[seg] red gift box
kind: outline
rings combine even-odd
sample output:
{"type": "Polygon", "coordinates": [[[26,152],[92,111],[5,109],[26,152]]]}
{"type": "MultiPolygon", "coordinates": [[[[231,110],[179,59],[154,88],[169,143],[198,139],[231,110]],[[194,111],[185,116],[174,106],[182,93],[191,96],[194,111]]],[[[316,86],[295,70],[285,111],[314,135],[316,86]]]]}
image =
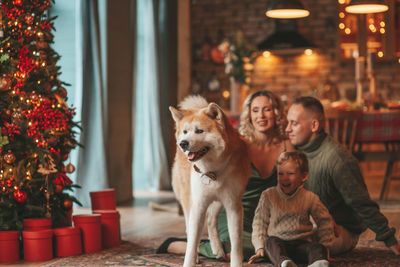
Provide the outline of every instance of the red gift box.
{"type": "Polygon", "coordinates": [[[54,231],[55,241],[54,245],[55,249],[55,256],[60,257],[70,256],[74,255],[78,255],[82,253],[82,242],[81,229],[72,227],[63,227],[61,228],[57,228],[52,231],[54,231]]]}
{"type": "Polygon", "coordinates": [[[0,263],[10,263],[19,261],[19,239],[20,233],[17,231],[0,231],[0,263]]]}
{"type": "Polygon", "coordinates": [[[52,243],[53,231],[49,229],[44,229],[46,230],[24,231],[23,232],[24,256],[25,261],[44,261],[49,260],[53,258],[53,248],[52,243]]]}
{"type": "Polygon", "coordinates": [[[96,214],[100,214],[101,216],[102,241],[103,247],[104,248],[108,248],[112,247],[117,246],[120,244],[120,221],[119,223],[120,216],[118,211],[106,210],[94,210],[93,213],[96,214]]]}
{"type": "Polygon", "coordinates": [[[28,231],[41,230],[47,229],[51,229],[52,225],[52,223],[51,219],[43,218],[31,218],[29,219],[24,219],[23,222],[23,226],[24,230],[28,231]]]}
{"type": "Polygon", "coordinates": [[[113,189],[104,189],[106,190],[96,191],[90,192],[90,194],[92,210],[116,210],[115,190],[113,189]]]}
{"type": "Polygon", "coordinates": [[[81,229],[82,231],[83,249],[85,253],[90,253],[99,251],[102,249],[101,222],[101,214],[87,214],[83,215],[73,215],[74,226],[81,229]]]}

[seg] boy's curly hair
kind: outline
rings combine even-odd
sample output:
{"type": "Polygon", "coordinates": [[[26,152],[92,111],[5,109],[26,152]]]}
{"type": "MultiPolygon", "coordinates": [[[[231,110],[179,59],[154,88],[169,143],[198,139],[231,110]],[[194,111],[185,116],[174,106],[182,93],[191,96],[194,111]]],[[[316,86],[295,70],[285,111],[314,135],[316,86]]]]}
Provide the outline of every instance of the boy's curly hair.
{"type": "Polygon", "coordinates": [[[308,173],[309,169],[308,159],[304,153],[300,151],[286,151],[281,153],[277,160],[277,165],[280,165],[285,162],[289,160],[291,160],[295,161],[298,166],[299,170],[301,174],[305,174],[308,173]]]}

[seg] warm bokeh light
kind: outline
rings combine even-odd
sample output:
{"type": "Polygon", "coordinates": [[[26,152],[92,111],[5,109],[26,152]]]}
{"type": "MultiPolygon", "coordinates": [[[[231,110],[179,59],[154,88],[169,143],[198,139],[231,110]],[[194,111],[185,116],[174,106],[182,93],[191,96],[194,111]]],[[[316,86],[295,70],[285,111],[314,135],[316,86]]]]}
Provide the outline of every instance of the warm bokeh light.
{"type": "Polygon", "coordinates": [[[344,23],[340,23],[339,26],[339,28],[343,30],[345,28],[345,24],[344,23]]]}
{"type": "Polygon", "coordinates": [[[369,28],[372,32],[376,32],[376,28],[374,24],[370,24],[369,27],[369,28]]]}
{"type": "Polygon", "coordinates": [[[380,50],[377,54],[378,57],[382,58],[384,55],[385,54],[381,51],[380,50]]]}
{"type": "Polygon", "coordinates": [[[230,92],[228,90],[224,90],[222,94],[225,99],[229,98],[230,96],[230,92]]]}
{"type": "Polygon", "coordinates": [[[277,9],[273,10],[270,10],[265,13],[267,17],[274,18],[288,19],[293,18],[301,18],[309,16],[310,12],[308,10],[298,9],[277,9]]]}
{"type": "Polygon", "coordinates": [[[350,5],[345,8],[346,12],[351,13],[357,14],[376,13],[384,12],[388,10],[388,6],[387,5],[375,4],[366,4],[362,5],[354,5],[352,6],[350,5]]]}
{"type": "Polygon", "coordinates": [[[385,32],[386,32],[384,28],[380,28],[380,32],[381,34],[385,34],[385,32]]]}
{"type": "Polygon", "coordinates": [[[345,17],[345,13],[344,12],[340,12],[339,14],[339,18],[344,18],[345,17]]]}
{"type": "Polygon", "coordinates": [[[264,51],[262,55],[267,58],[271,56],[271,52],[269,51],[264,51]]]}
{"type": "Polygon", "coordinates": [[[305,55],[309,55],[308,56],[313,54],[313,50],[311,49],[307,49],[304,51],[305,55]]]}
{"type": "Polygon", "coordinates": [[[351,34],[351,32],[350,28],[347,28],[344,30],[346,34],[351,34]]]}

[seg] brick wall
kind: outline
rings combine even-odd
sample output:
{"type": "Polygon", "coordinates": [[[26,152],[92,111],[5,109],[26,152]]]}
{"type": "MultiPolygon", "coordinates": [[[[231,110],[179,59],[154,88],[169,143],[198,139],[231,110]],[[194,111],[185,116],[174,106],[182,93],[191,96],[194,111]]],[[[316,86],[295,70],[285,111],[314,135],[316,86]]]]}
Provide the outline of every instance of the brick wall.
{"type": "MultiPolygon", "coordinates": [[[[255,63],[250,86],[250,90],[267,89],[287,96],[289,100],[298,95],[319,95],[328,79],[337,86],[342,96],[355,89],[354,73],[355,71],[354,60],[341,58],[339,49],[338,18],[338,10],[337,1],[331,0],[303,0],[304,4],[308,7],[311,13],[309,17],[297,20],[299,32],[319,48],[310,56],[299,54],[272,56],[268,58],[258,57],[255,63]]],[[[200,93],[204,95],[211,101],[215,101],[224,107],[228,107],[228,101],[222,97],[222,91],[229,88],[229,80],[225,70],[224,64],[217,64],[202,56],[202,51],[209,49],[220,43],[223,38],[232,38],[238,30],[242,31],[247,43],[255,46],[275,31],[274,20],[266,17],[265,12],[268,0],[197,0],[192,2],[191,11],[191,25],[193,61],[192,83],[196,83],[201,89],[200,93]],[[215,76],[219,81],[221,89],[213,92],[208,89],[208,82],[215,76]]],[[[400,65],[397,61],[393,60],[381,60],[376,63],[378,93],[400,99],[400,65]]],[[[366,80],[364,90],[368,92],[368,84],[366,80]]]]}

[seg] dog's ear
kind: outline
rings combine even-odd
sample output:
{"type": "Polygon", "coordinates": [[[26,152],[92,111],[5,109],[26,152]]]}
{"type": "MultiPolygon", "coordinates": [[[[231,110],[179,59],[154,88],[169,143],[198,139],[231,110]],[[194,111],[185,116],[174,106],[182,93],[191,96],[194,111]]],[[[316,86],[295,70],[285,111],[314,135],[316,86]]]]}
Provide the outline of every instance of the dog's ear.
{"type": "Polygon", "coordinates": [[[212,102],[212,103],[209,104],[207,108],[206,113],[209,117],[217,121],[218,124],[223,127],[225,126],[224,123],[224,114],[222,110],[217,104],[212,102]]]}
{"type": "Polygon", "coordinates": [[[170,105],[169,109],[174,120],[176,122],[180,121],[183,117],[183,116],[182,112],[175,108],[171,106],[170,105]]]}

